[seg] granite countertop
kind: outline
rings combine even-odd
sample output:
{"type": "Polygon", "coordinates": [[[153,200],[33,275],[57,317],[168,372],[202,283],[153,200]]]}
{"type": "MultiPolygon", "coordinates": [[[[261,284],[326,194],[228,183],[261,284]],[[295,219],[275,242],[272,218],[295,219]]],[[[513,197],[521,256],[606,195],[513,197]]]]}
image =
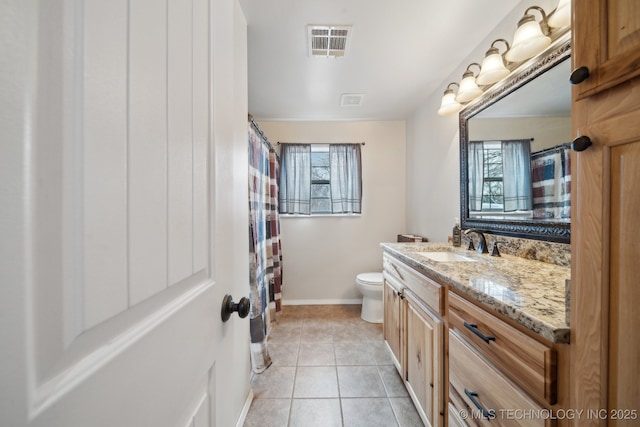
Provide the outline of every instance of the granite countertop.
{"type": "Polygon", "coordinates": [[[515,321],[534,332],[555,343],[569,343],[569,327],[567,323],[567,306],[565,280],[570,278],[570,268],[508,255],[497,257],[457,248],[445,243],[430,243],[380,243],[383,249],[413,267],[466,295],[470,298],[490,307],[497,312],[515,321]],[[472,259],[477,262],[462,261],[446,262],[433,261],[419,253],[424,252],[439,252],[441,251],[452,252],[472,259]]]}

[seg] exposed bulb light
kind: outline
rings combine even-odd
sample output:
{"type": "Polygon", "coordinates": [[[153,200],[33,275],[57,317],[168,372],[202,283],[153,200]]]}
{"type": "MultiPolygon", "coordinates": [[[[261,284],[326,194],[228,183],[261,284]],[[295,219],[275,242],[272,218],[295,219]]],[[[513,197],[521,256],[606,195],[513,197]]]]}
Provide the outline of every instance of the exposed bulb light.
{"type": "Polygon", "coordinates": [[[480,65],[476,63],[471,63],[467,68],[459,85],[459,89],[455,99],[459,103],[465,103],[471,101],[479,96],[484,92],[477,86],[476,79],[473,73],[470,69],[471,65],[475,65],[480,69],[480,65]]]}
{"type": "Polygon", "coordinates": [[[451,84],[452,85],[460,86],[457,83],[453,82],[448,85],[441,102],[441,105],[438,111],[438,115],[443,116],[452,114],[456,113],[460,111],[463,106],[455,100],[455,96],[454,92],[451,88],[451,84]]]}
{"type": "Polygon", "coordinates": [[[548,35],[550,31],[547,22],[547,18],[544,10],[537,6],[531,6],[526,10],[524,15],[518,23],[518,27],[515,33],[511,48],[506,52],[505,57],[509,62],[520,62],[530,58],[543,51],[552,42],[548,35]],[[540,12],[542,16],[542,20],[538,23],[533,15],[527,14],[531,10],[536,10],[540,12]]]}
{"type": "Polygon", "coordinates": [[[504,60],[498,49],[494,45],[498,42],[503,42],[506,46],[507,52],[509,49],[509,45],[507,41],[503,39],[497,39],[492,43],[483,60],[480,72],[476,79],[476,83],[479,85],[487,85],[498,82],[500,80],[510,74],[510,71],[505,67],[504,60]]]}
{"type": "Polygon", "coordinates": [[[548,23],[550,27],[556,28],[563,27],[571,27],[571,0],[560,0],[556,8],[550,15],[548,19],[548,23]]]}

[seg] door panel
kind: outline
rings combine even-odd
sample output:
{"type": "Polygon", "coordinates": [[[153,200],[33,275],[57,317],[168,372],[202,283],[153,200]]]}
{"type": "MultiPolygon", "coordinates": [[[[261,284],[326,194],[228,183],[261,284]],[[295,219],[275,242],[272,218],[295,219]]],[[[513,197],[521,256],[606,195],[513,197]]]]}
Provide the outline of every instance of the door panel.
{"type": "Polygon", "coordinates": [[[169,257],[168,273],[169,285],[176,283],[192,274],[193,258],[193,181],[204,177],[193,177],[193,154],[192,119],[193,103],[192,82],[193,68],[191,50],[184,47],[192,45],[191,29],[193,12],[191,3],[182,4],[180,0],[170,0],[168,4],[168,44],[167,48],[168,64],[168,103],[167,117],[168,147],[168,225],[169,257]]]}
{"type": "Polygon", "coordinates": [[[579,0],[580,8],[587,12],[575,14],[572,49],[573,63],[574,68],[585,66],[589,68],[591,75],[588,79],[576,86],[576,92],[578,99],[590,96],[621,83],[632,77],[640,75],[640,69],[637,65],[636,59],[640,53],[640,9],[636,0],[579,0]]]}
{"type": "Polygon", "coordinates": [[[619,410],[624,415],[618,419],[612,419],[609,425],[633,425],[637,423],[632,411],[638,409],[638,398],[640,394],[638,358],[640,357],[640,344],[637,339],[640,322],[640,313],[637,309],[637,303],[640,299],[640,289],[637,284],[640,273],[637,237],[640,230],[637,219],[637,214],[640,208],[640,141],[636,141],[613,147],[611,151],[611,238],[609,298],[609,369],[608,406],[611,412],[619,410]]]}
{"type": "Polygon", "coordinates": [[[166,288],[168,284],[166,268],[157,268],[167,264],[167,125],[160,125],[167,122],[167,9],[153,0],[138,0],[129,3],[128,81],[129,85],[128,116],[128,202],[130,231],[129,236],[129,293],[130,305],[135,304],[166,288]]]}
{"type": "Polygon", "coordinates": [[[107,1],[54,0],[45,2],[25,0],[2,8],[11,25],[0,30],[7,43],[7,58],[15,61],[8,70],[13,90],[6,95],[12,108],[0,111],[13,124],[2,129],[2,141],[10,141],[0,160],[9,196],[1,216],[11,222],[3,223],[2,274],[10,278],[2,294],[0,415],[3,425],[62,427],[97,426],[205,426],[234,424],[249,393],[249,323],[235,316],[224,325],[220,317],[222,298],[230,292],[238,299],[248,291],[247,252],[248,232],[241,206],[229,222],[229,203],[214,203],[213,197],[228,201],[247,189],[246,177],[218,185],[237,169],[246,169],[246,154],[230,156],[226,153],[246,153],[246,101],[235,101],[234,91],[246,85],[246,63],[233,60],[246,54],[246,22],[231,0],[107,1]],[[221,384],[229,384],[223,408],[214,402],[221,384]],[[221,95],[230,108],[212,110],[221,95]],[[212,167],[217,154],[226,159],[224,166],[212,167]],[[231,93],[213,93],[217,87],[231,88],[231,93]],[[228,46],[227,42],[238,38],[239,44],[228,46]],[[213,14],[213,2],[221,13],[213,14]]]}
{"type": "Polygon", "coordinates": [[[82,145],[84,162],[82,166],[85,231],[83,235],[84,257],[84,280],[92,285],[84,288],[84,324],[82,329],[89,329],[110,317],[125,310],[128,304],[127,222],[127,76],[124,71],[127,67],[127,1],[120,0],[111,2],[87,2],[84,7],[85,21],[91,23],[93,30],[85,32],[83,53],[85,79],[88,83],[83,86],[83,135],[91,135],[82,145]]]}
{"type": "MultiPolygon", "coordinates": [[[[210,134],[211,97],[215,101],[217,95],[211,96],[211,88],[209,82],[211,78],[212,68],[209,62],[211,48],[210,43],[210,21],[194,18],[213,15],[211,9],[209,0],[192,0],[193,13],[192,30],[193,34],[192,59],[193,87],[209,87],[210,92],[203,90],[192,90],[193,111],[192,113],[193,151],[193,264],[192,271],[199,271],[207,267],[209,256],[209,195],[212,190],[207,183],[209,178],[207,161],[210,156],[208,149],[210,134]]],[[[240,167],[248,164],[248,160],[243,163],[241,158],[231,165],[236,164],[240,167]]],[[[222,123],[232,123],[231,117],[224,117],[222,123]]],[[[231,228],[230,232],[238,233],[239,229],[231,228]]],[[[221,177],[226,173],[225,169],[220,169],[221,177]]],[[[246,77],[243,82],[246,86],[246,77]]],[[[244,110],[248,108],[245,103],[244,110]]],[[[213,79],[214,84],[218,81],[213,79]]],[[[242,211],[236,210],[238,214],[242,211]]]]}

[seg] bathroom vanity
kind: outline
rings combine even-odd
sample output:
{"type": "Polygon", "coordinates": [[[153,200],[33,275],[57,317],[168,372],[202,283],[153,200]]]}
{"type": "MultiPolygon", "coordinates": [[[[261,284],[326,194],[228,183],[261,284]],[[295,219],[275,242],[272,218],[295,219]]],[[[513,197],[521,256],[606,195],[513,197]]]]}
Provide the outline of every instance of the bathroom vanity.
{"type": "Polygon", "coordinates": [[[495,257],[439,243],[383,243],[384,291],[384,336],[402,378],[425,424],[433,426],[502,425],[563,425],[570,420],[555,415],[568,406],[569,382],[569,327],[567,323],[566,281],[570,276],[570,268],[508,255],[495,257]]]}

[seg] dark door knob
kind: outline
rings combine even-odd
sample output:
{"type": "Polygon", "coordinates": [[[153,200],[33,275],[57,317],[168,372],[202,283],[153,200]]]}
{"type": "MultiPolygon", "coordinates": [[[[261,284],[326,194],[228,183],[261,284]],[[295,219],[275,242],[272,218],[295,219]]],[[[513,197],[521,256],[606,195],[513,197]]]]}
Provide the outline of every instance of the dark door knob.
{"type": "Polygon", "coordinates": [[[580,84],[590,76],[589,70],[587,67],[583,66],[576,69],[572,72],[570,76],[570,80],[571,84],[580,84]]]}
{"type": "Polygon", "coordinates": [[[250,300],[246,297],[242,297],[238,303],[234,303],[231,295],[226,294],[223,300],[221,312],[221,317],[223,322],[226,322],[230,317],[233,312],[238,312],[239,317],[242,318],[246,317],[249,313],[250,309],[250,300]]]}
{"type": "Polygon", "coordinates": [[[571,146],[572,150],[579,152],[583,151],[593,144],[588,136],[580,136],[573,140],[571,146]]]}

